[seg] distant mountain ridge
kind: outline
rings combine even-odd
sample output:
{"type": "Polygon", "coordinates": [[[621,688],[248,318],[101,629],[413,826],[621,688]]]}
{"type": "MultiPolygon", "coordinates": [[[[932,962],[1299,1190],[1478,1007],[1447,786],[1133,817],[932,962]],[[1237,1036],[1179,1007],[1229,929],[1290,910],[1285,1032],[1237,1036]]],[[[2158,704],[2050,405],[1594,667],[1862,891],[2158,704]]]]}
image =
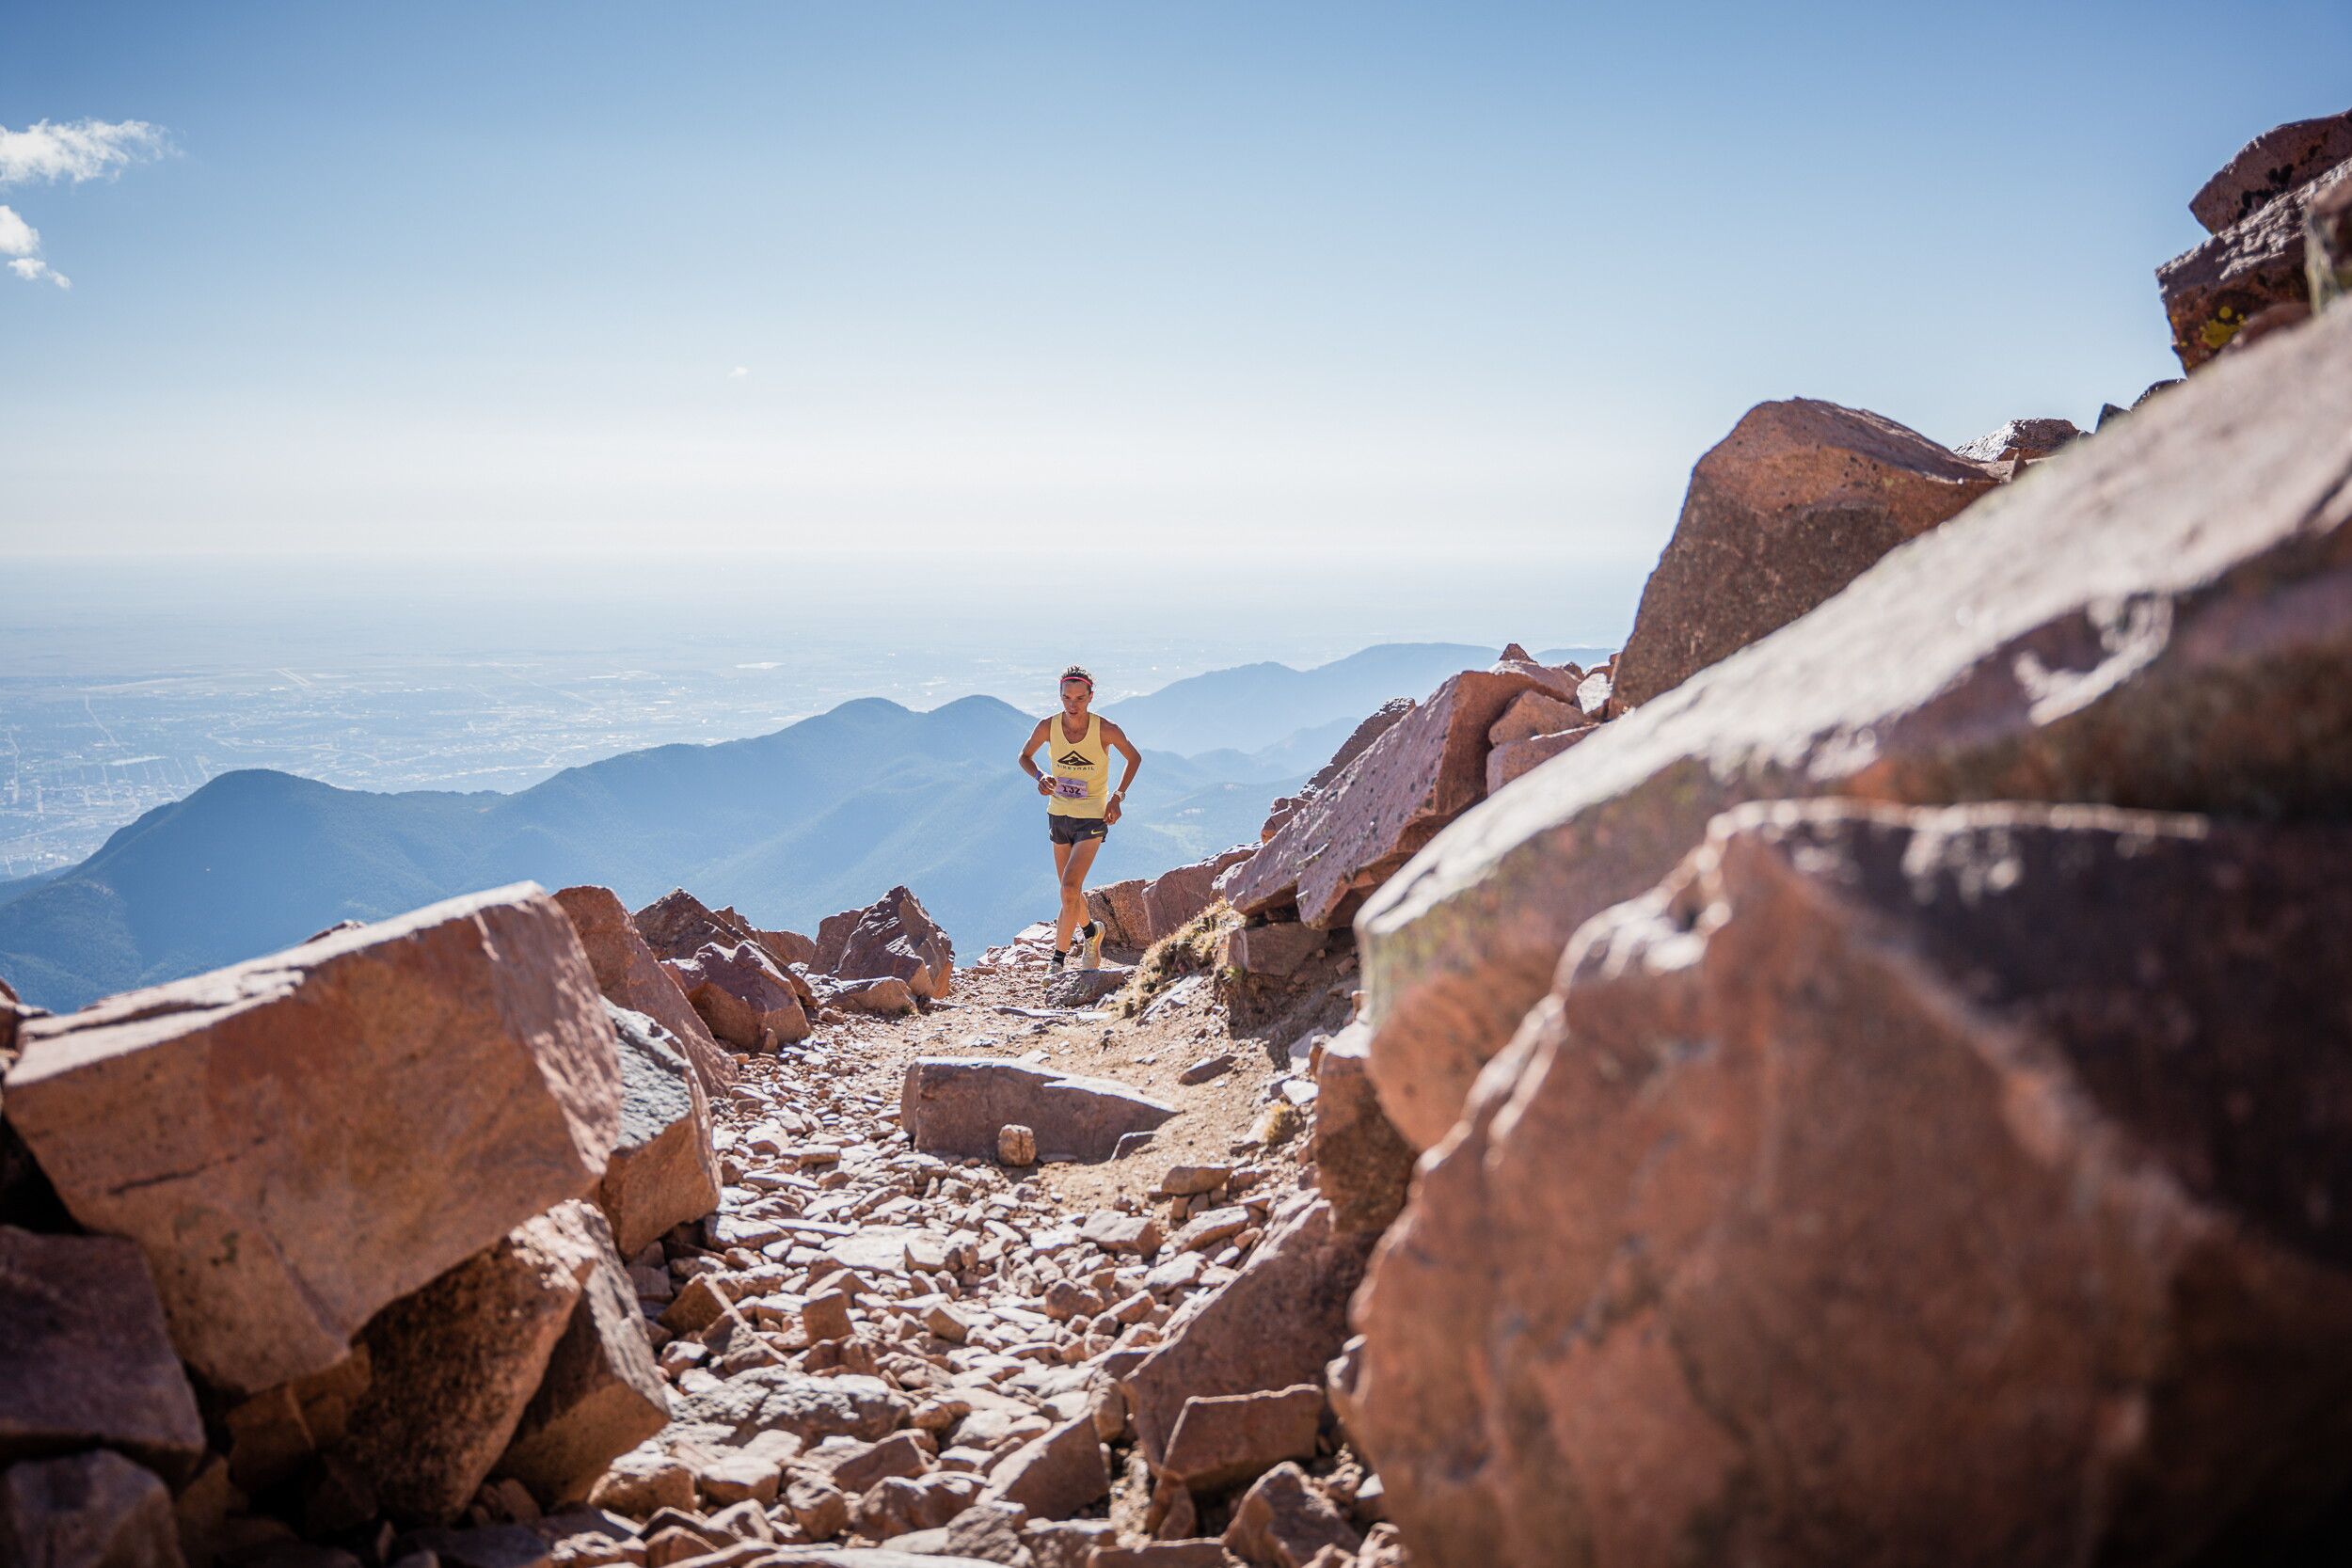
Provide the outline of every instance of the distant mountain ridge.
{"type": "MultiPolygon", "coordinates": [[[[972,696],[920,714],[882,699],[859,699],[767,735],[720,744],[656,746],[566,769],[522,792],[358,792],[265,768],[229,773],[121,828],[81,864],[0,885],[0,971],[34,1003],[60,1009],[289,945],[341,919],[378,920],[455,894],[523,879],[609,884],[633,908],[679,884],[771,927],[804,927],[900,883],[913,886],[953,938],[972,948],[1051,913],[1056,895],[1036,792],[1011,764],[1035,718],[993,697],[972,696]]],[[[1497,651],[1466,644],[1383,644],[1306,672],[1269,662],[1208,673],[1108,707],[1146,751],[1145,768],[1092,878],[1097,884],[1156,873],[1255,837],[1270,802],[1317,770],[1365,713],[1394,696],[1421,696],[1458,670],[1490,664],[1497,651]]],[[[1538,657],[1589,664],[1605,651],[1562,648],[1538,657]]]]}
{"type": "MultiPolygon", "coordinates": [[[[550,887],[587,881],[613,886],[633,908],[681,883],[767,926],[812,928],[821,915],[865,903],[896,882],[913,885],[953,937],[974,946],[1052,912],[1055,898],[1041,801],[1011,763],[1034,719],[992,697],[970,697],[921,714],[879,699],[859,700],[767,736],[712,746],[666,745],[569,769],[518,794],[352,791],[271,770],[234,771],[119,830],[88,861],[0,901],[0,970],[33,1001],[57,1009],[291,944],[341,918],[379,919],[459,892],[529,878],[550,887]]],[[[1240,784],[1208,774],[1182,756],[1152,752],[1099,866],[1102,879],[1153,873],[1254,835],[1279,783],[1240,784]]]]}

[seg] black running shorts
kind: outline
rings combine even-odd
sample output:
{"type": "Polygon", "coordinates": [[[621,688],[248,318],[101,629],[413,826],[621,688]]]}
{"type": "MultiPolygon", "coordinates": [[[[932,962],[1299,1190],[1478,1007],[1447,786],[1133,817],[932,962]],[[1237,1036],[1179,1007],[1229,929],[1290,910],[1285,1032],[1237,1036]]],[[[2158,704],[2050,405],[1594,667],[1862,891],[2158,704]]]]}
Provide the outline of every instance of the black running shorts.
{"type": "Polygon", "coordinates": [[[1058,845],[1074,845],[1085,841],[1105,839],[1110,826],[1104,818],[1080,816],[1048,812],[1051,843],[1058,845]]]}

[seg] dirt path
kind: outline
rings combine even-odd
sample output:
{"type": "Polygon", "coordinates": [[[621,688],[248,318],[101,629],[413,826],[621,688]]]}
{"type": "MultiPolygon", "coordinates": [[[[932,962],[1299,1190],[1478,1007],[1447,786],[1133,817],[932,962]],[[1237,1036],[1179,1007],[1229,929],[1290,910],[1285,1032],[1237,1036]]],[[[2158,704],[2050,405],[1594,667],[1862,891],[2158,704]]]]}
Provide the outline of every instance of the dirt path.
{"type": "Polygon", "coordinates": [[[1000,953],[1000,963],[959,970],[950,1000],[911,1019],[834,1021],[773,1057],[746,1057],[730,1101],[714,1108],[727,1182],[720,1212],[632,1260],[632,1276],[657,1328],[675,1418],[663,1434],[616,1463],[590,1500],[644,1533],[624,1540],[608,1528],[558,1538],[558,1562],[668,1561],[756,1542],[875,1544],[1042,1566],[1066,1545],[1081,1564],[1094,1545],[1141,1544],[1155,1522],[1149,1476],[1123,1448],[1125,1413],[1108,1368],[1132,1364],[1191,1303],[1234,1278],[1275,1215],[1298,1200],[1307,1078],[1303,1037],[1344,1020],[1353,964],[1338,963],[1264,996],[1205,974],[1165,982],[1148,1006],[1053,1006],[1039,954],[1000,953]],[[1123,1159],[1018,1168],[915,1153],[897,1123],[907,1067],[927,1055],[1025,1061],[1068,1074],[1112,1079],[1176,1107],[1176,1114],[1123,1159]],[[1193,1196],[1161,1195],[1163,1175],[1181,1164],[1231,1172],[1193,1196]],[[984,1551],[984,1534],[1028,1527],[984,1551]]]}

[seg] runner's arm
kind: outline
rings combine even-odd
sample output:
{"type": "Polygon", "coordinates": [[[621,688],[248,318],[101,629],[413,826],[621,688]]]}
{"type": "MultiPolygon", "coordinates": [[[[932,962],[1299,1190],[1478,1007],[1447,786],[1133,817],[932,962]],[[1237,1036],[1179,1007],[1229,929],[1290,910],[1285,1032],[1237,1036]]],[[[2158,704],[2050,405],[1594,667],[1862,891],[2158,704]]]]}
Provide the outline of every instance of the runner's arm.
{"type": "Polygon", "coordinates": [[[1117,750],[1124,760],[1123,773],[1120,782],[1110,797],[1112,806],[1120,805],[1137,774],[1142,760],[1140,752],[1128,738],[1119,725],[1106,719],[1103,722],[1103,736],[1106,743],[1117,750]]]}
{"type": "Polygon", "coordinates": [[[1036,781],[1040,795],[1049,794],[1052,787],[1032,759],[1039,747],[1044,743],[1049,721],[1041,720],[1033,728],[1018,757],[1019,767],[1036,781]]]}

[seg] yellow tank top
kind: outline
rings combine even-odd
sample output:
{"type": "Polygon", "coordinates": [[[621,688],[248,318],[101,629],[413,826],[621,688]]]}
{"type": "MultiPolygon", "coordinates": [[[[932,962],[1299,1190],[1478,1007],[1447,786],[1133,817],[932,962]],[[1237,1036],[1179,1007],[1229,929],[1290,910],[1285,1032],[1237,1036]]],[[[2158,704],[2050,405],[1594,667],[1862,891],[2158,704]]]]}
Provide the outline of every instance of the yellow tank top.
{"type": "Polygon", "coordinates": [[[1089,714],[1085,736],[1077,742],[1067,740],[1062,717],[1058,713],[1049,718],[1047,746],[1055,792],[1048,804],[1049,814],[1093,818],[1105,815],[1107,797],[1107,752],[1103,740],[1100,716],[1089,714]]]}

